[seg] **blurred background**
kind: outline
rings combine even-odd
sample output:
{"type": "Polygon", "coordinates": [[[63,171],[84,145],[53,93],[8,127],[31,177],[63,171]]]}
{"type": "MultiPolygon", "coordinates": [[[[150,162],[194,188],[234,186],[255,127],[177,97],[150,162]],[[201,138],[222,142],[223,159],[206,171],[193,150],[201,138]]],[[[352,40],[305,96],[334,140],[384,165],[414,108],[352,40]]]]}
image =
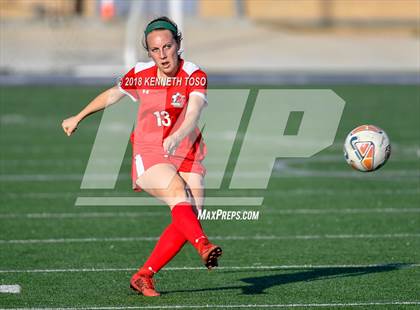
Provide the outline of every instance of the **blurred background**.
{"type": "Polygon", "coordinates": [[[147,56],[141,44],[143,27],[152,18],[164,15],[172,17],[179,25],[184,37],[183,46],[185,58],[198,64],[209,73],[210,82],[223,83],[277,84],[336,83],[419,83],[419,26],[420,0],[258,0],[174,0],[170,1],[126,0],[0,0],[1,33],[0,56],[0,83],[4,85],[65,83],[64,84],[103,84],[114,83],[115,79],[138,61],[147,61],[147,56]]]}

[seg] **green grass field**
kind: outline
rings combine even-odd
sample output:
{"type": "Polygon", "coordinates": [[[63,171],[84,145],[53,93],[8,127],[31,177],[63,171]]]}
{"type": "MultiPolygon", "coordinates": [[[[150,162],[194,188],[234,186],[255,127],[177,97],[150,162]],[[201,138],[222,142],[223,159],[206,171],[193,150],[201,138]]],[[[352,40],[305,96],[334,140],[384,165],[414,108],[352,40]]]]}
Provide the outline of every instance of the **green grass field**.
{"type": "MultiPolygon", "coordinates": [[[[81,190],[80,186],[101,117],[100,112],[83,122],[74,137],[67,139],[60,127],[62,119],[76,112],[102,89],[97,87],[1,87],[0,140],[1,144],[0,251],[0,285],[21,285],[21,294],[0,293],[0,308],[92,308],[96,309],[223,308],[349,308],[414,309],[420,307],[420,124],[420,92],[418,86],[323,86],[314,88],[331,88],[347,102],[335,141],[332,146],[309,159],[284,159],[279,161],[288,169],[281,171],[274,170],[267,190],[234,190],[236,196],[264,196],[263,206],[208,207],[209,210],[260,210],[260,218],[256,221],[203,221],[205,231],[225,249],[219,269],[211,272],[204,269],[192,246],[187,245],[169,265],[157,275],[157,288],[163,293],[161,297],[152,299],[137,295],[128,289],[130,276],[149,254],[157,237],[170,220],[169,210],[162,206],[103,206],[75,207],[77,196],[137,196],[130,189],[130,148],[126,153],[116,190],[81,190]],[[380,170],[369,175],[352,171],[343,160],[342,145],[347,132],[365,122],[385,128],[392,142],[391,160],[380,170]]],[[[231,195],[225,185],[221,190],[209,190],[208,194],[214,196],[231,195]]]]}

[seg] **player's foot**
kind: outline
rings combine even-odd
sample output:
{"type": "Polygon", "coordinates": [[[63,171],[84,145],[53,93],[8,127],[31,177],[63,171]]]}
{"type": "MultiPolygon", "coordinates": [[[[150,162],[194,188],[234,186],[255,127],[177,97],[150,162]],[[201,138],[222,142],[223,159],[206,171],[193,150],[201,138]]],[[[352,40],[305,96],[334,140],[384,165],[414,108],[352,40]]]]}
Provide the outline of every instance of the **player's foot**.
{"type": "Polygon", "coordinates": [[[137,273],[132,276],[130,283],[130,288],[139,293],[145,296],[149,297],[160,296],[160,293],[156,291],[154,286],[153,279],[152,277],[137,273]]]}
{"type": "Polygon", "coordinates": [[[207,240],[203,241],[199,249],[199,253],[205,265],[208,269],[211,269],[218,266],[218,259],[222,254],[222,249],[218,246],[211,243],[207,240]]]}

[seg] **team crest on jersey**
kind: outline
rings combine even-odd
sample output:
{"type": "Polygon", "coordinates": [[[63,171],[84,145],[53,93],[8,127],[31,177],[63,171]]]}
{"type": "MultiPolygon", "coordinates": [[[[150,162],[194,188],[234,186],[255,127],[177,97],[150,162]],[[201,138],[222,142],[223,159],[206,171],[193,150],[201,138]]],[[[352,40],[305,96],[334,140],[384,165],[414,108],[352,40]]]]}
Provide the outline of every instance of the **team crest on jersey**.
{"type": "Polygon", "coordinates": [[[186,97],[178,92],[173,95],[172,94],[171,101],[171,105],[174,107],[178,108],[182,108],[184,105],[186,101],[186,97]]]}

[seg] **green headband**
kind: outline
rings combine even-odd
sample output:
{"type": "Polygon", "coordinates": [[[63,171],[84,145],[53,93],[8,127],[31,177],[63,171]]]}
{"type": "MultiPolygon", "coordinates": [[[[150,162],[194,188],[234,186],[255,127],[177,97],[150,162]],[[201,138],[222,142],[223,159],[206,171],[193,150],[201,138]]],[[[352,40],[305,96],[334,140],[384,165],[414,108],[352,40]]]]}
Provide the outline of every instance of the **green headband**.
{"type": "Polygon", "coordinates": [[[157,29],[165,29],[169,30],[175,34],[176,36],[177,34],[177,29],[170,23],[166,21],[160,20],[159,20],[150,24],[146,27],[145,34],[145,38],[151,32],[157,29]]]}

